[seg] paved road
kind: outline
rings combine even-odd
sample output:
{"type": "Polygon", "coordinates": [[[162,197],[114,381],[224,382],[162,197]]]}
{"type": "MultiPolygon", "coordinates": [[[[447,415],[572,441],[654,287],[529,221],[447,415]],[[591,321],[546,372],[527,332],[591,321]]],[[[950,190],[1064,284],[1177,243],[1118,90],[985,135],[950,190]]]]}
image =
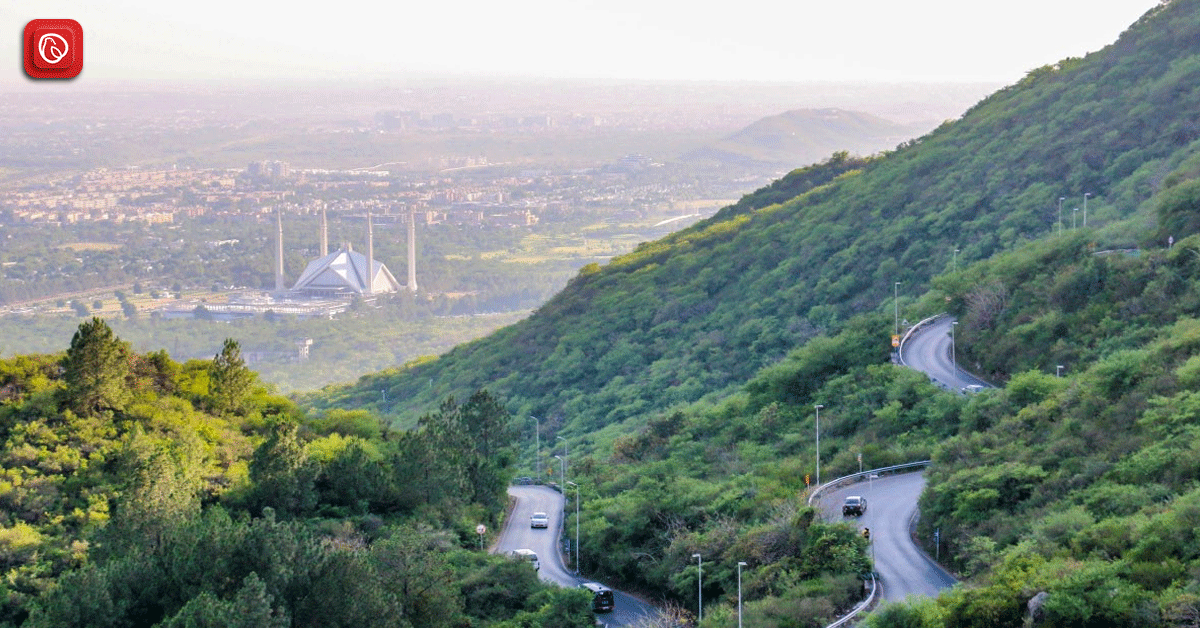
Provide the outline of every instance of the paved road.
{"type": "MultiPolygon", "coordinates": [[[[555,583],[565,587],[573,587],[589,579],[576,576],[563,565],[559,551],[560,530],[564,523],[563,511],[564,499],[558,491],[542,486],[511,486],[507,492],[516,499],[512,514],[493,550],[497,553],[506,553],[511,550],[525,548],[533,550],[538,554],[541,566],[538,574],[542,580],[555,583]],[[547,512],[550,517],[550,524],[548,529],[533,529],[529,527],[530,516],[536,511],[547,512]]],[[[614,590],[615,608],[614,612],[598,615],[608,626],[633,626],[640,620],[658,613],[655,607],[623,592],[614,590]]],[[[568,535],[573,537],[573,528],[568,535]]]]}
{"type": "Polygon", "coordinates": [[[917,501],[925,484],[923,474],[914,472],[887,476],[830,490],[820,496],[821,512],[826,521],[845,521],[871,530],[872,552],[884,600],[900,601],[911,595],[936,597],[940,591],[953,585],[956,580],[938,566],[916,547],[910,536],[910,527],[917,510],[917,501]],[[868,503],[867,513],[860,517],[842,517],[841,505],[847,495],[859,495],[865,497],[868,503]]]}
{"type": "Polygon", "coordinates": [[[542,486],[515,486],[509,488],[508,493],[517,499],[510,518],[495,547],[495,553],[506,553],[511,550],[523,548],[530,549],[537,553],[540,563],[539,578],[565,586],[575,586],[579,581],[563,566],[558,550],[559,532],[563,523],[563,496],[558,492],[542,486]],[[534,511],[546,512],[549,516],[549,527],[533,529],[529,525],[530,518],[534,511]]]}
{"type": "Polygon", "coordinates": [[[954,320],[950,317],[943,317],[908,338],[902,347],[902,362],[909,367],[927,374],[933,382],[948,390],[959,391],[969,385],[981,385],[987,387],[987,383],[962,369],[955,358],[951,332],[954,320]]]}

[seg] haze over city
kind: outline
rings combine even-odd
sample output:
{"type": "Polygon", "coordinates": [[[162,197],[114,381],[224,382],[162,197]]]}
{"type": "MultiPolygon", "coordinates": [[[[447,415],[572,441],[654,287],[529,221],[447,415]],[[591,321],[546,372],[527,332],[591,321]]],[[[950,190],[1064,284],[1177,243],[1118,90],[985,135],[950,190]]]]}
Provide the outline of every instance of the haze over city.
{"type": "MultiPolygon", "coordinates": [[[[93,4],[15,0],[0,8],[0,19],[16,46],[23,25],[32,18],[69,17],[80,22],[85,32],[86,56],[84,73],[67,85],[84,86],[101,80],[328,79],[373,79],[435,74],[654,80],[845,81],[958,81],[1013,82],[1032,69],[1061,58],[1081,56],[1108,43],[1158,1],[1020,0],[1003,4],[929,0],[899,3],[885,0],[849,3],[751,1],[711,8],[675,0],[560,3],[536,0],[518,2],[388,3],[357,0],[325,5],[320,9],[218,0],[202,6],[129,0],[93,4]]],[[[32,86],[15,63],[0,78],[6,89],[32,86]]]]}

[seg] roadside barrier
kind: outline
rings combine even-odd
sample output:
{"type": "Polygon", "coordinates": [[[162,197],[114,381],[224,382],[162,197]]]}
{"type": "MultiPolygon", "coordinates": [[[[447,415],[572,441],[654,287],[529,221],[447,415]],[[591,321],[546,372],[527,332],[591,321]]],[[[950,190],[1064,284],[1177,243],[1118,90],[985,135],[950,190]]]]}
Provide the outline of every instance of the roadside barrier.
{"type": "MultiPolygon", "coordinates": [[[[810,507],[817,501],[821,493],[828,489],[855,483],[878,476],[909,472],[927,467],[931,463],[930,459],[864,471],[840,477],[819,486],[809,495],[807,502],[810,507]]],[[[861,612],[871,607],[874,602],[878,588],[878,584],[874,573],[871,573],[871,590],[867,598],[858,604],[849,613],[825,627],[828,628],[838,628],[853,620],[861,612]]]]}

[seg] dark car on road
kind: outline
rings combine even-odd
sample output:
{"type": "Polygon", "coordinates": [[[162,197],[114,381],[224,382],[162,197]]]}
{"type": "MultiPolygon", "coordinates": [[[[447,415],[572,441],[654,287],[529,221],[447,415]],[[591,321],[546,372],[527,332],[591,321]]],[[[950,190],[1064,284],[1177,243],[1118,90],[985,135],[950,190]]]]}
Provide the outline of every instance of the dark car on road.
{"type": "Polygon", "coordinates": [[[613,611],[615,604],[614,596],[612,590],[598,583],[592,582],[585,582],[578,585],[580,589],[588,590],[593,596],[592,605],[593,612],[600,613],[604,613],[613,611]]]}
{"type": "Polygon", "coordinates": [[[844,516],[860,516],[865,513],[867,506],[867,502],[865,498],[860,496],[848,496],[845,500],[842,510],[844,516]]]}

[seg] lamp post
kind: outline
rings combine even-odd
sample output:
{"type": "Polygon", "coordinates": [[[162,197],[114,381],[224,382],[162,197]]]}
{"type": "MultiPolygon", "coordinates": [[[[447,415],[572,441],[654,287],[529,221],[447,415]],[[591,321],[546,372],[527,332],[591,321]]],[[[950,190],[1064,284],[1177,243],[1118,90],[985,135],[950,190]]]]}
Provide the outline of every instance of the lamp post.
{"type": "Polygon", "coordinates": [[[1084,194],[1083,213],[1083,221],[1082,223],[1083,227],[1087,227],[1087,203],[1088,197],[1092,194],[1089,192],[1084,194]]]}
{"type": "Polygon", "coordinates": [[[901,282],[894,282],[894,298],[895,320],[895,330],[894,332],[897,336],[899,333],[899,328],[898,305],[898,287],[901,282]]]}
{"type": "Polygon", "coordinates": [[[692,556],[697,559],[698,563],[698,621],[702,621],[703,617],[702,592],[702,560],[701,555],[697,553],[692,556]]]}
{"type": "Polygon", "coordinates": [[[1058,200],[1058,232],[1060,235],[1063,227],[1062,222],[1062,204],[1066,197],[1060,197],[1058,200]]]}
{"type": "Polygon", "coordinates": [[[563,457],[555,455],[554,458],[560,461],[560,486],[565,492],[565,460],[563,457]]]}
{"type": "Polygon", "coordinates": [[[960,251],[957,247],[956,249],[955,247],[954,252],[952,270],[956,271],[957,269],[957,257],[960,251]]]}
{"type": "Polygon", "coordinates": [[[738,579],[738,624],[739,628],[742,628],[742,567],[748,564],[744,562],[737,562],[738,571],[737,569],[738,579]]]}
{"type": "Polygon", "coordinates": [[[540,422],[537,417],[530,415],[530,418],[535,421],[535,449],[534,453],[535,467],[535,476],[539,484],[541,481],[540,453],[540,422]]]}
{"type": "Polygon", "coordinates": [[[1079,209],[1078,207],[1073,209],[1072,222],[1072,229],[1075,230],[1077,225],[1076,224],[1079,209]]]}
{"type": "Polygon", "coordinates": [[[819,410],[824,407],[821,403],[814,406],[816,414],[815,424],[816,432],[816,485],[821,486],[820,475],[820,440],[819,417],[819,410]]]}
{"type": "Polygon", "coordinates": [[[958,321],[953,321],[951,331],[952,364],[953,372],[956,383],[958,378],[956,360],[955,331],[958,321]]]}
{"type": "Polygon", "coordinates": [[[1063,365],[1056,365],[1056,378],[1060,378],[1062,369],[1064,368],[1063,365]]]}
{"type": "Polygon", "coordinates": [[[564,466],[564,470],[562,474],[562,481],[565,482],[565,464],[567,457],[567,443],[565,438],[557,435],[556,440],[562,441],[563,445],[563,449],[562,456],[560,459],[564,466]]]}
{"type": "Polygon", "coordinates": [[[576,487],[576,498],[575,502],[576,508],[575,526],[576,530],[575,539],[575,574],[578,575],[580,570],[580,561],[579,528],[579,514],[580,500],[579,485],[573,482],[567,482],[566,484],[576,487]]]}

